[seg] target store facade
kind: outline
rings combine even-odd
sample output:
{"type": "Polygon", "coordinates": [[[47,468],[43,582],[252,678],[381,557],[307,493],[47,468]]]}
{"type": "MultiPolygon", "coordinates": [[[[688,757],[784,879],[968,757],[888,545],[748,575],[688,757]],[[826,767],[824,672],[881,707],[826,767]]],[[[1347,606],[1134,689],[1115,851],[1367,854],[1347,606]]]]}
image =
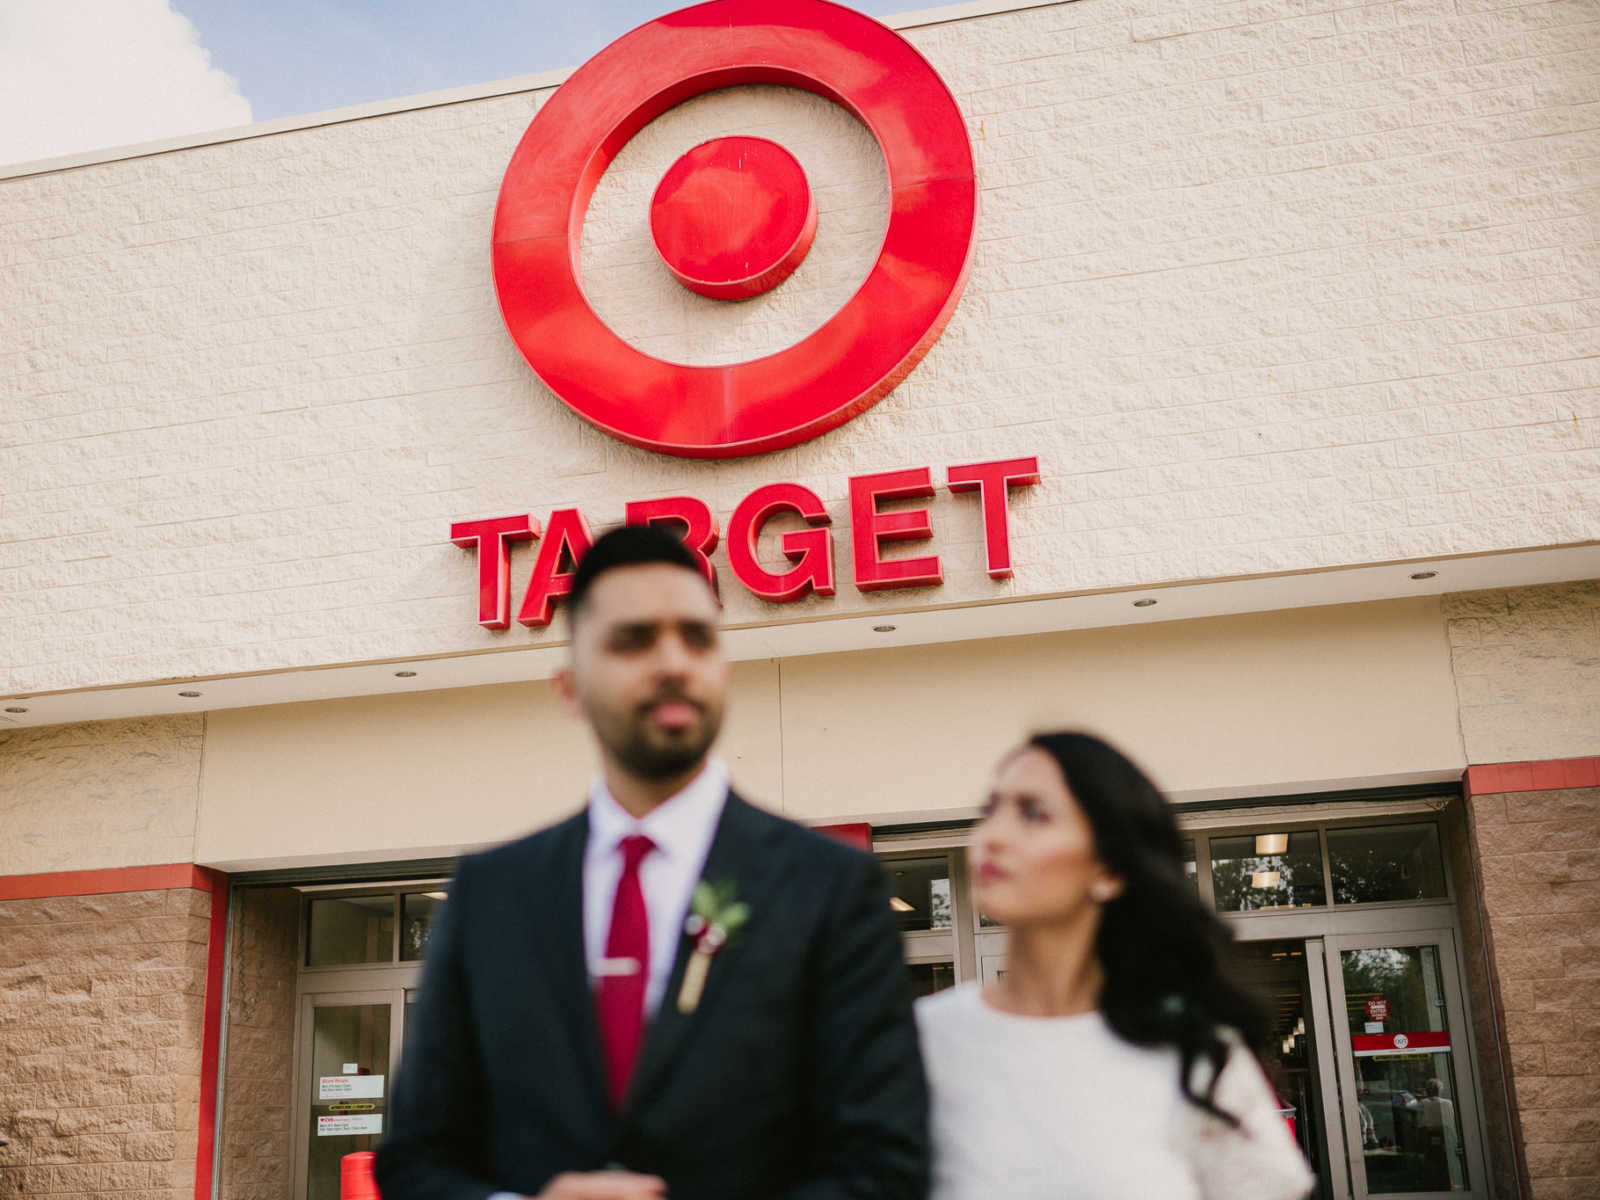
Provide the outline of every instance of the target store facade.
{"type": "Polygon", "coordinates": [[[1102,0],[960,3],[879,23],[821,0],[720,0],[649,21],[574,70],[0,171],[0,1192],[299,1200],[337,1195],[339,1155],[377,1142],[429,931],[457,856],[558,819],[582,803],[593,753],[550,696],[569,566],[603,527],[655,520],[681,532],[720,587],[735,681],[723,751],[742,793],[881,856],[918,992],[1003,971],[1005,934],[972,908],[965,850],[989,764],[1033,728],[1085,726],[1124,745],[1179,804],[1194,887],[1234,928],[1236,967],[1273,999],[1276,1032],[1260,1053],[1324,1196],[1582,1197],[1600,1190],[1600,579],[1600,257],[1593,210],[1598,24],[1583,6],[1274,1],[1209,7],[1102,0]]]}

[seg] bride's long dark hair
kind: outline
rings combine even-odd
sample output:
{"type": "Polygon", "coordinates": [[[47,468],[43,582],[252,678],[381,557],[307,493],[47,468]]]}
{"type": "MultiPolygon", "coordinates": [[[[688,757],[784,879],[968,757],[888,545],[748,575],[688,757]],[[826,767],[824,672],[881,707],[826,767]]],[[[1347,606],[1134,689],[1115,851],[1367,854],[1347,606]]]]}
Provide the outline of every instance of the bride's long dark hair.
{"type": "Polygon", "coordinates": [[[1264,1003],[1228,977],[1224,955],[1232,936],[1222,921],[1202,902],[1185,875],[1180,832],[1167,802],[1149,778],[1123,754],[1099,738],[1072,731],[1034,735],[1027,744],[1051,756],[1092,828],[1098,858],[1125,883],[1120,896],[1105,904],[1095,949],[1106,976],[1100,1006],[1109,1026],[1126,1041],[1142,1046],[1176,1046],[1181,1059],[1180,1089],[1188,1101],[1236,1126],[1238,1121],[1214,1102],[1215,1086],[1230,1049],[1221,1031],[1234,1029],[1252,1050],[1265,1040],[1269,1018],[1264,1003]],[[1210,1063],[1201,1087],[1196,1088],[1197,1063],[1210,1063]]]}

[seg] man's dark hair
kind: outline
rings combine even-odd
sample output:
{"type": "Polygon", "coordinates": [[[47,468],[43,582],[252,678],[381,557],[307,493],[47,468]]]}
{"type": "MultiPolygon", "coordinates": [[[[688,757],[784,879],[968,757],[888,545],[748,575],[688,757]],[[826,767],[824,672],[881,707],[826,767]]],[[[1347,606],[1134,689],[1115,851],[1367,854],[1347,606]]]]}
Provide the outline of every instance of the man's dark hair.
{"type": "Polygon", "coordinates": [[[574,571],[566,606],[569,622],[576,622],[596,579],[608,571],[618,568],[661,563],[685,568],[703,579],[699,562],[680,537],[655,524],[623,525],[604,533],[581,558],[574,571]]]}

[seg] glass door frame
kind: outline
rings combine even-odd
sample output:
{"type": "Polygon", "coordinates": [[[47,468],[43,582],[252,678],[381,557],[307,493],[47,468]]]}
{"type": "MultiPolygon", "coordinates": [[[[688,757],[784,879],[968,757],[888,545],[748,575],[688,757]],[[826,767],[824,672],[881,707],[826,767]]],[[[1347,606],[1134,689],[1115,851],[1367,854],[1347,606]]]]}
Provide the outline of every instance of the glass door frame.
{"type": "Polygon", "coordinates": [[[295,1034],[294,1101],[292,1105],[293,1200],[306,1200],[312,1135],[310,1121],[313,1105],[311,1094],[314,1070],[313,1038],[316,1008],[389,1004],[389,1050],[384,1098],[386,1115],[401,1052],[404,1029],[405,999],[408,988],[414,988],[420,973],[420,964],[409,968],[391,969],[397,976],[402,973],[412,977],[409,983],[398,979],[385,980],[385,986],[373,987],[369,972],[365,987],[359,983],[347,990],[302,990],[297,999],[295,1034]]]}
{"type": "MultiPolygon", "coordinates": [[[[1347,1021],[1331,1016],[1346,1011],[1340,952],[1350,949],[1431,945],[1438,947],[1448,1029],[1457,1073],[1457,1104],[1470,1187],[1459,1196],[1480,1200],[1491,1196],[1472,1027],[1466,1006],[1467,986],[1459,952],[1460,936],[1453,902],[1416,903],[1406,905],[1290,910],[1218,915],[1233,929],[1236,941],[1305,940],[1317,1054],[1333,1068],[1319,1073],[1334,1200],[1369,1200],[1364,1168],[1357,1167],[1361,1159],[1360,1123],[1355,1101],[1354,1055],[1347,1021]]],[[[1443,1193],[1378,1193],[1386,1200],[1425,1200],[1443,1193]]]]}
{"type": "MultiPolygon", "coordinates": [[[[1476,1200],[1489,1200],[1493,1193],[1487,1159],[1482,1118],[1478,1097],[1479,1077],[1473,1052],[1472,1030],[1466,1011],[1466,983],[1461,966],[1456,929],[1448,926],[1340,935],[1325,938],[1329,1004],[1343,1016],[1347,1010],[1341,955],[1346,950],[1434,946],[1438,956],[1445,1011],[1445,1029],[1450,1038],[1451,1058],[1455,1071],[1455,1107],[1461,1130],[1461,1153],[1467,1173],[1467,1188],[1458,1195],[1476,1200]]],[[[1352,1200],[1366,1200],[1375,1194],[1387,1200],[1427,1200],[1445,1193],[1423,1192],[1371,1193],[1368,1185],[1361,1148],[1354,1054],[1348,1020],[1337,1020],[1333,1032],[1340,1089],[1343,1094],[1342,1114],[1349,1151],[1352,1200]]]]}
{"type": "MultiPolygon", "coordinates": [[[[1333,1035],[1326,940],[1321,933],[1306,931],[1308,916],[1302,912],[1273,921],[1270,929],[1264,921],[1236,921],[1223,917],[1234,930],[1236,942],[1275,941],[1303,942],[1307,975],[1307,998],[1311,1013],[1311,1034],[1318,1064],[1317,1079],[1323,1129],[1321,1133],[1327,1153],[1327,1171],[1332,1200],[1353,1200],[1348,1128],[1340,1093],[1340,1064],[1333,1035]],[[1285,923],[1299,924],[1298,931],[1282,928],[1285,923]]],[[[1326,915],[1328,910],[1317,910],[1318,915],[1326,915]]]]}

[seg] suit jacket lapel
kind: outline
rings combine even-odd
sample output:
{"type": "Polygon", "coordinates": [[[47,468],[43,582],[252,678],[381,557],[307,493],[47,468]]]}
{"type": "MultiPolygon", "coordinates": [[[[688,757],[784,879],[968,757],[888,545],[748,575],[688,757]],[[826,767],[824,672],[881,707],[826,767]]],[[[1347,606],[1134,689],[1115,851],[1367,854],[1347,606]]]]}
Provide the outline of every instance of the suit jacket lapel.
{"type": "Polygon", "coordinates": [[[559,1028],[565,1031],[577,1059],[582,1091],[571,1100],[586,1103],[598,1119],[608,1123],[613,1117],[606,1092],[603,1059],[587,967],[583,929],[583,865],[588,837],[587,812],[572,818],[555,848],[555,861],[548,866],[551,872],[550,911],[530,915],[535,926],[544,932],[542,953],[536,958],[549,982],[549,992],[558,1009],[559,1028]]]}
{"type": "MultiPolygon", "coordinates": [[[[713,960],[699,1004],[694,1012],[686,1015],[678,1011],[678,997],[695,941],[680,933],[674,968],[657,1013],[644,1042],[625,1105],[626,1111],[648,1102],[666,1081],[672,1064],[689,1032],[699,1025],[736,972],[741,948],[737,941],[713,960]]],[[[763,869],[761,832],[754,827],[755,811],[735,794],[730,792],[701,877],[712,882],[736,881],[738,898],[752,908],[751,926],[759,933],[764,928],[762,898],[772,875],[763,869]]]]}

